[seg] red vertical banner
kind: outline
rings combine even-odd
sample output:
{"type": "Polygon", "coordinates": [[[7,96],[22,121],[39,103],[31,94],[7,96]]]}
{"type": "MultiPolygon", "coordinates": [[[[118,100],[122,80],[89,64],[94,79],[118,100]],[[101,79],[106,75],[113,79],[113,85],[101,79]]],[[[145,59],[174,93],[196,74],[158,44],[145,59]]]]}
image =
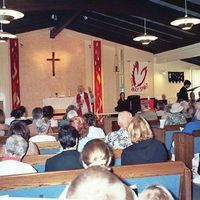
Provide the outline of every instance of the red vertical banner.
{"type": "Polygon", "coordinates": [[[103,112],[102,97],[102,76],[101,57],[101,41],[93,41],[93,45],[94,69],[94,86],[95,92],[94,90],[95,100],[95,109],[96,113],[101,113],[103,112]]]}
{"type": "Polygon", "coordinates": [[[19,54],[18,39],[10,39],[10,55],[11,73],[11,79],[12,97],[12,108],[14,109],[20,106],[20,91],[19,74],[19,54]]]}

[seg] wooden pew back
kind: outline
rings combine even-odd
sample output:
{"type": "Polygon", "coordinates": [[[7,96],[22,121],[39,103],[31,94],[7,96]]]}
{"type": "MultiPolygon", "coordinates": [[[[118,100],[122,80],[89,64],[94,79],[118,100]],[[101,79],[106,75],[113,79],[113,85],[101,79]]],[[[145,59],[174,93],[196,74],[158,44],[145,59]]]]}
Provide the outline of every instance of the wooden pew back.
{"type": "MultiPolygon", "coordinates": [[[[158,180],[162,180],[164,185],[166,180],[166,186],[177,198],[175,199],[186,200],[191,200],[191,182],[190,171],[185,166],[182,162],[166,162],[164,163],[145,164],[114,167],[112,169],[113,173],[126,182],[129,178],[129,181],[138,184],[138,189],[140,193],[144,186],[145,188],[147,185],[145,184],[159,184],[158,180]],[[179,181],[171,183],[171,181],[176,177],[179,181]],[[154,176],[154,180],[150,179],[154,176]],[[176,189],[178,191],[172,191],[176,189]]],[[[16,175],[6,176],[2,176],[0,180],[0,195],[6,194],[15,195],[16,193],[11,194],[14,188],[14,191],[22,189],[28,189],[32,188],[37,187],[41,188],[49,186],[68,185],[76,176],[82,172],[82,170],[70,170],[68,171],[48,172],[44,173],[30,174],[16,175]]],[[[30,193],[31,189],[28,194],[26,191],[26,195],[37,195],[30,193]]],[[[45,197],[46,197],[43,193],[39,195],[45,197]]],[[[55,188],[54,190],[51,188],[56,194],[55,188]]],[[[21,197],[23,194],[21,190],[21,197]]]]}
{"type": "Polygon", "coordinates": [[[195,145],[195,140],[198,139],[200,142],[200,130],[196,131],[195,131],[191,134],[184,133],[182,132],[174,134],[174,138],[175,160],[184,162],[188,168],[192,169],[192,160],[194,156],[195,153],[197,153],[196,151],[198,151],[199,154],[200,152],[198,149],[195,151],[195,147],[196,146],[197,149],[197,144],[195,145]]]}

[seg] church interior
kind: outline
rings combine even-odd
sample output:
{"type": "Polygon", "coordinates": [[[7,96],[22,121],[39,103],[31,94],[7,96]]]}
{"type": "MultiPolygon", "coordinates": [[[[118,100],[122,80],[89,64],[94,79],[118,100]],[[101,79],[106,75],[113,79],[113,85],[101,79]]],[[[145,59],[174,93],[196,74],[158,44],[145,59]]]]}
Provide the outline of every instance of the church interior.
{"type": "MultiPolygon", "coordinates": [[[[0,6],[4,5],[0,11],[0,107],[4,112],[6,117],[9,117],[14,105],[13,101],[18,101],[18,105],[26,106],[29,118],[34,108],[46,106],[51,104],[57,112],[65,113],[68,104],[72,103],[77,93],[77,87],[82,84],[87,91],[88,86],[101,106],[100,112],[95,106],[94,110],[100,117],[102,113],[107,114],[116,113],[115,109],[121,92],[125,92],[125,97],[139,95],[141,99],[151,99],[162,100],[162,95],[165,94],[168,104],[176,103],[178,90],[183,86],[184,80],[191,80],[191,88],[200,86],[200,0],[143,0],[133,1],[125,0],[121,1],[107,0],[73,0],[69,1],[61,0],[46,0],[40,1],[34,0],[30,1],[24,0],[0,0],[0,6]],[[2,21],[10,17],[3,13],[4,6],[9,9],[22,12],[24,16],[18,19],[11,19],[7,24],[2,21]],[[99,57],[94,56],[96,51],[95,42],[100,44],[99,57]],[[174,20],[185,18],[183,23],[179,25],[173,25],[174,20]],[[12,40],[17,42],[17,54],[12,54],[15,47],[11,45],[12,40]],[[19,73],[17,83],[12,81],[15,73],[19,73]],[[96,83],[99,79],[100,83],[100,95],[96,87],[96,83]],[[3,32],[17,36],[13,40],[3,32]],[[94,65],[99,61],[99,75],[94,65]],[[19,99],[14,93],[12,88],[17,88],[19,99]],[[198,22],[186,22],[192,17],[198,22]],[[144,35],[143,39],[137,38],[144,35]],[[11,59],[13,55],[15,62],[11,59]]],[[[148,166],[143,167],[148,171],[141,175],[139,166],[133,166],[136,176],[154,176],[154,174],[175,176],[173,170],[181,176],[180,181],[182,195],[178,196],[174,188],[170,188],[173,192],[174,199],[189,200],[195,200],[200,199],[200,183],[191,186],[191,174],[182,162],[173,165],[167,164],[156,164],[160,171],[154,168],[148,170],[148,166]]],[[[195,151],[195,139],[200,135],[199,131],[193,138],[185,137],[182,144],[178,134],[176,140],[180,142],[180,146],[176,152],[180,153],[179,161],[195,151]],[[190,149],[189,153],[184,151],[185,145],[190,149]]],[[[23,185],[20,181],[20,176],[5,177],[0,182],[0,195],[7,194],[1,192],[7,187],[10,191],[15,185],[8,187],[13,181],[23,185]]],[[[70,177],[64,180],[62,172],[49,173],[48,179],[59,177],[61,182],[69,183],[77,176],[78,172],[70,173],[66,171],[65,175],[70,177]]],[[[46,180],[41,173],[36,176],[24,177],[27,182],[31,177],[36,185],[40,183],[36,182],[42,178],[41,183],[44,187],[46,180]]],[[[126,175],[116,168],[112,170],[121,177],[134,175],[130,168],[122,166],[123,170],[128,170],[126,175]]],[[[48,155],[42,155],[37,161],[32,157],[24,159],[37,164],[49,158],[48,155]]],[[[169,131],[176,130],[176,129],[155,130],[164,143],[166,138],[158,134],[169,131]]],[[[196,88],[194,92],[196,99],[200,98],[200,88],[196,88]]],[[[110,131],[116,122],[116,118],[106,128],[110,131]]],[[[56,144],[44,146],[49,149],[56,144]]],[[[175,180],[174,185],[177,180],[173,177],[168,181],[175,180]]],[[[52,179],[51,186],[55,184],[52,179]]]]}

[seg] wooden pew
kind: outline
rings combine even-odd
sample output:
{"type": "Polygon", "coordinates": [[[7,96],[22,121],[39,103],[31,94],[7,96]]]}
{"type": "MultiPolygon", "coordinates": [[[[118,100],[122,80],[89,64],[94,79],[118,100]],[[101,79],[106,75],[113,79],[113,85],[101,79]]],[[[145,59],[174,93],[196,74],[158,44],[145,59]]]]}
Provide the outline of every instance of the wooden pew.
{"type": "Polygon", "coordinates": [[[36,146],[37,145],[40,152],[40,154],[54,154],[59,152],[60,148],[60,143],[57,141],[50,141],[48,142],[36,142],[36,146]]]}
{"type": "Polygon", "coordinates": [[[185,163],[188,168],[192,169],[192,160],[194,156],[195,153],[200,153],[200,147],[198,147],[200,143],[200,130],[196,131],[195,130],[192,134],[188,134],[183,132],[181,132],[174,134],[174,141],[175,159],[177,161],[181,161],[185,163]],[[197,142],[199,142],[198,144],[197,146],[197,142]]]}
{"type": "Polygon", "coordinates": [[[152,129],[156,139],[159,140],[166,145],[167,150],[170,150],[173,139],[173,134],[174,132],[178,132],[180,131],[180,127],[184,127],[185,125],[186,124],[183,124],[179,125],[166,125],[163,129],[156,127],[152,127],[152,129]]]}
{"type": "MultiPolygon", "coordinates": [[[[139,194],[146,186],[154,184],[161,184],[168,188],[176,198],[174,199],[185,200],[191,200],[191,177],[190,170],[181,162],[166,162],[164,163],[145,164],[135,165],[131,165],[116,167],[111,168],[114,174],[115,174],[125,182],[129,185],[132,184],[137,184],[139,194]]],[[[53,190],[53,195],[59,195],[65,187],[67,185],[79,174],[84,170],[70,170],[68,171],[48,172],[44,173],[30,174],[16,175],[6,176],[2,176],[0,180],[0,195],[8,194],[12,197],[18,195],[27,197],[37,197],[52,198],[56,198],[55,196],[53,197],[45,196],[50,194],[53,190]],[[46,191],[48,187],[49,191],[46,191]],[[47,194],[44,194],[45,190],[47,194]],[[59,186],[61,187],[59,190],[59,186]]]]}

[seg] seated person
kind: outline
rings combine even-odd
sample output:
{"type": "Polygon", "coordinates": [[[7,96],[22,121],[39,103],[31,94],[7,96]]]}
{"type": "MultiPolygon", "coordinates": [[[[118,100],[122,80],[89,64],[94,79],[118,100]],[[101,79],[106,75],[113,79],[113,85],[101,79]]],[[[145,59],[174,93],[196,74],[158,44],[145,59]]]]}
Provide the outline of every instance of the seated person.
{"type": "Polygon", "coordinates": [[[59,123],[59,126],[68,125],[70,125],[70,119],[74,118],[72,117],[76,117],[78,116],[77,111],[77,109],[75,105],[69,105],[66,110],[66,112],[63,118],[59,123]]]}
{"type": "Polygon", "coordinates": [[[79,139],[78,146],[77,150],[80,152],[82,151],[85,145],[88,141],[92,140],[92,138],[88,137],[89,126],[88,125],[85,121],[83,117],[73,117],[70,121],[70,125],[72,126],[78,131],[79,135],[79,139]]]}
{"type": "Polygon", "coordinates": [[[193,117],[191,113],[189,111],[189,103],[186,101],[181,101],[180,104],[183,108],[182,113],[186,119],[187,121],[187,119],[191,119],[193,117]]]}
{"type": "Polygon", "coordinates": [[[93,139],[98,138],[105,138],[105,134],[103,130],[102,129],[97,127],[96,124],[97,119],[95,114],[91,113],[85,113],[83,116],[83,117],[88,125],[89,127],[89,131],[87,136],[93,139]]]}
{"type": "Polygon", "coordinates": [[[120,98],[117,103],[117,107],[115,107],[115,111],[121,112],[122,111],[129,111],[130,109],[128,105],[128,102],[125,98],[125,93],[123,92],[120,93],[120,98]]]}
{"type": "Polygon", "coordinates": [[[101,140],[97,139],[94,139],[90,141],[85,145],[81,154],[81,158],[84,168],[86,168],[94,166],[102,166],[108,168],[109,168],[110,165],[112,160],[112,153],[109,147],[101,140]]]}
{"type": "Polygon", "coordinates": [[[19,135],[11,135],[6,141],[5,147],[6,153],[6,157],[3,157],[2,161],[0,163],[0,175],[8,175],[17,174],[32,173],[37,172],[31,165],[21,162],[21,161],[23,157],[26,153],[28,146],[28,144],[26,140],[19,135]]]}
{"type": "Polygon", "coordinates": [[[37,145],[32,142],[29,141],[30,135],[30,131],[28,127],[25,123],[22,122],[24,121],[16,121],[12,123],[8,131],[8,137],[15,134],[15,135],[19,135],[23,137],[28,143],[28,149],[26,153],[26,155],[37,155],[39,154],[39,150],[37,146],[37,145]]]}
{"type": "Polygon", "coordinates": [[[50,126],[50,120],[47,118],[41,118],[36,121],[36,129],[38,133],[38,135],[36,135],[30,138],[29,141],[36,143],[37,142],[55,141],[56,141],[56,138],[54,136],[50,135],[48,135],[49,130],[50,126]]]}
{"type": "Polygon", "coordinates": [[[4,111],[0,109],[0,136],[4,136],[6,132],[9,128],[10,127],[6,124],[5,123],[5,116],[4,111]]]}
{"type": "Polygon", "coordinates": [[[161,117],[165,115],[165,103],[164,105],[163,101],[158,101],[157,104],[157,108],[156,113],[159,118],[163,118],[161,117]]]}
{"type": "Polygon", "coordinates": [[[60,128],[58,136],[59,141],[63,149],[64,150],[60,153],[56,155],[51,158],[47,159],[45,166],[45,171],[58,171],[67,170],[78,169],[83,168],[82,164],[80,160],[80,153],[76,150],[78,142],[79,135],[77,130],[73,127],[68,125],[65,125],[60,128]]]}
{"type": "Polygon", "coordinates": [[[134,200],[134,198],[131,190],[127,187],[120,181],[118,177],[117,177],[105,168],[99,166],[95,166],[89,168],[85,170],[73,180],[69,187],[66,197],[68,199],[72,199],[103,200],[134,200]]]}
{"type": "Polygon", "coordinates": [[[27,112],[26,107],[22,106],[18,107],[15,111],[15,114],[16,112],[15,119],[11,122],[18,121],[23,121],[26,125],[30,125],[32,122],[32,120],[28,119],[27,118],[27,112]]]}
{"type": "Polygon", "coordinates": [[[43,117],[43,113],[42,108],[38,107],[37,107],[33,109],[32,112],[32,117],[33,119],[32,124],[29,125],[30,132],[30,136],[33,136],[38,134],[38,131],[36,129],[36,122],[37,120],[42,118],[43,117]]]}
{"type": "Polygon", "coordinates": [[[142,103],[141,106],[141,112],[136,113],[136,115],[140,115],[148,121],[154,120],[158,120],[158,117],[155,111],[149,109],[149,105],[146,101],[145,103],[142,103]]]}
{"type": "Polygon", "coordinates": [[[184,107],[179,104],[181,103],[173,103],[170,110],[170,115],[166,118],[165,125],[174,125],[185,124],[187,123],[186,119],[182,113],[183,108],[184,107]]]}
{"type": "Polygon", "coordinates": [[[153,185],[148,187],[143,190],[139,197],[139,200],[174,200],[174,199],[169,191],[164,187],[160,185],[153,185]]]}
{"type": "Polygon", "coordinates": [[[132,142],[132,145],[128,147],[122,151],[121,160],[122,165],[141,164],[145,163],[149,163],[164,162],[168,160],[168,155],[167,151],[162,143],[154,138],[154,136],[149,124],[148,123],[142,116],[135,116],[129,125],[128,130],[128,132],[132,142]]]}
{"type": "Polygon", "coordinates": [[[43,117],[48,118],[50,121],[50,127],[58,127],[58,121],[53,118],[54,112],[54,110],[52,106],[44,106],[43,109],[43,117]]]}
{"type": "Polygon", "coordinates": [[[125,111],[118,113],[118,124],[120,128],[118,131],[111,132],[106,135],[105,139],[105,143],[107,143],[111,148],[116,149],[123,149],[131,145],[132,144],[129,138],[128,139],[128,134],[127,130],[128,126],[132,119],[132,114],[129,112],[125,111]]]}
{"type": "Polygon", "coordinates": [[[163,94],[161,95],[162,99],[161,101],[166,105],[167,105],[167,99],[165,94],[163,94]]]}
{"type": "Polygon", "coordinates": [[[194,116],[194,119],[190,122],[186,124],[183,130],[183,132],[187,133],[191,133],[196,130],[200,130],[200,102],[197,102],[195,106],[196,110],[196,112],[194,116]]]}

